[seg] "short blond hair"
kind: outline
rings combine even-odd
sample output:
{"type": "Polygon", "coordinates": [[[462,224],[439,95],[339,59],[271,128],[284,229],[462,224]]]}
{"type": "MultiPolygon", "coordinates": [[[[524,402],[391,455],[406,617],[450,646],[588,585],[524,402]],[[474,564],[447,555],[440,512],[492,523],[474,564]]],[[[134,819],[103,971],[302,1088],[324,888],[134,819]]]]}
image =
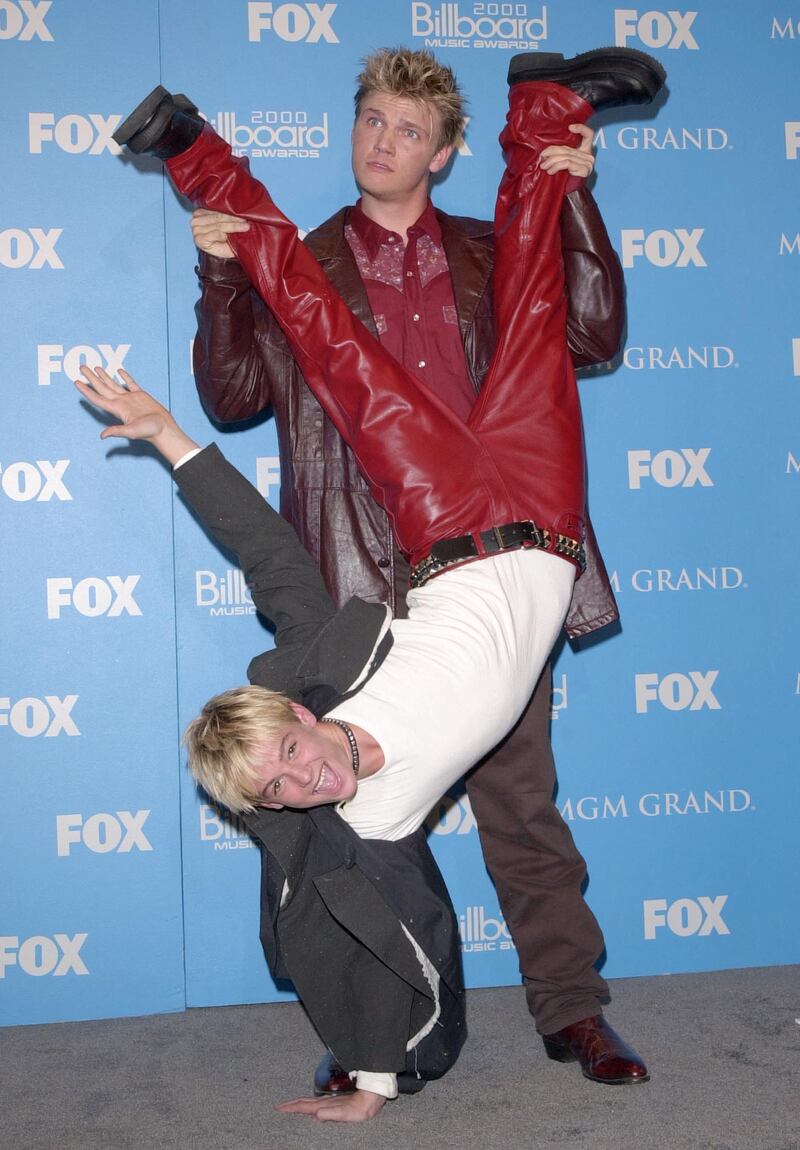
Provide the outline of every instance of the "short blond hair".
{"type": "Polygon", "coordinates": [[[435,108],[439,112],[441,123],[437,151],[447,146],[454,146],[463,130],[465,119],[465,100],[452,69],[442,64],[428,51],[398,47],[381,49],[362,59],[363,69],[357,78],[357,90],[355,96],[355,110],[358,117],[363,99],[372,92],[404,97],[435,108]]]}
{"type": "Polygon", "coordinates": [[[262,800],[256,763],[265,743],[279,739],[287,725],[299,722],[287,696],[258,686],[249,685],[231,689],[211,698],[184,731],[183,742],[188,752],[189,766],[193,776],[211,798],[237,814],[253,811],[262,800]]]}

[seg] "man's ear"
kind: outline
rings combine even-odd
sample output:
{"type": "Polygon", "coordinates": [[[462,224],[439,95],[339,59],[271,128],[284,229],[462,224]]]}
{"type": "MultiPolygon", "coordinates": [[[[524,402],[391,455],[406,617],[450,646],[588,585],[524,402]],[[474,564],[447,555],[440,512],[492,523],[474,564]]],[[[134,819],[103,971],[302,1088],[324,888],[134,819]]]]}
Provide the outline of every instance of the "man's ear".
{"type": "Polygon", "coordinates": [[[434,155],[429,165],[429,171],[433,174],[442,170],[447,164],[454,151],[455,145],[446,145],[434,155]]]}
{"type": "Polygon", "coordinates": [[[301,724],[310,727],[316,726],[317,721],[316,716],[307,708],[300,704],[290,701],[290,707],[301,724]]]}

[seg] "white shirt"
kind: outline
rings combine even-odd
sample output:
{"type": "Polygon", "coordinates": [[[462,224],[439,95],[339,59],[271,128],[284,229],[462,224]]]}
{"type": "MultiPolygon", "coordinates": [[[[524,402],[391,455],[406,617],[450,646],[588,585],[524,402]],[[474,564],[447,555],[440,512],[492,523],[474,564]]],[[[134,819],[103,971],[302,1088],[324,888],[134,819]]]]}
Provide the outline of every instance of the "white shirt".
{"type": "Polygon", "coordinates": [[[361,837],[397,840],[415,831],[441,796],[510,731],[528,702],[566,614],[574,580],[574,568],[562,558],[534,549],[512,551],[449,571],[408,594],[409,618],[392,622],[393,646],[376,672],[358,691],[327,714],[366,730],[380,744],[386,763],[374,774],[359,781],[356,796],[339,807],[340,814],[361,837]]]}

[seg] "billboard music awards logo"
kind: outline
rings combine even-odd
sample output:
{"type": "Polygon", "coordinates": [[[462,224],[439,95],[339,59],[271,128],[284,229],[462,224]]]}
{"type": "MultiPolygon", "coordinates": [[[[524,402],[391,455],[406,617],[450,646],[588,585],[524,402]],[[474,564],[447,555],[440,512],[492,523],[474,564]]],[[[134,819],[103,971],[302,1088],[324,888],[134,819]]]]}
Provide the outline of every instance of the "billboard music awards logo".
{"type": "Polygon", "coordinates": [[[564,821],[599,821],[636,816],[648,818],[681,817],[692,815],[737,814],[756,810],[749,792],[743,788],[729,788],[712,791],[658,792],[645,793],[636,798],[630,798],[624,794],[615,795],[586,795],[576,799],[567,798],[558,806],[564,821]]]}
{"type": "Polygon", "coordinates": [[[0,230],[0,265],[11,270],[40,270],[44,268],[63,269],[64,265],[56,249],[56,245],[63,232],[61,228],[40,229],[7,228],[0,230]]]}
{"type": "Polygon", "coordinates": [[[551,690],[550,707],[550,717],[552,721],[558,720],[562,712],[566,711],[569,705],[568,700],[568,694],[567,677],[566,673],[562,673],[559,680],[553,679],[551,690]]]}
{"type": "Polygon", "coordinates": [[[666,929],[676,936],[683,938],[694,936],[707,937],[713,934],[727,935],[731,933],[722,916],[722,910],[728,900],[729,895],[705,896],[701,895],[696,898],[681,898],[669,904],[666,899],[649,899],[643,901],[643,936],[645,940],[654,940],[659,930],[666,929]]]}
{"type": "Polygon", "coordinates": [[[673,10],[666,11],[650,10],[640,13],[634,9],[615,9],[614,16],[615,42],[616,46],[638,46],[629,44],[632,39],[650,48],[699,50],[699,45],[691,29],[698,15],[697,11],[680,12],[673,10]]]}
{"type": "Polygon", "coordinates": [[[131,348],[130,344],[111,345],[99,343],[97,347],[90,345],[78,345],[65,349],[63,344],[37,344],[37,377],[39,386],[50,386],[55,375],[69,381],[79,378],[81,366],[85,364],[93,369],[101,367],[113,377],[124,366],[125,360],[131,348]]]}
{"type": "Polygon", "coordinates": [[[79,695],[68,695],[63,698],[51,695],[47,695],[43,698],[29,696],[13,701],[8,697],[0,697],[0,727],[9,727],[15,734],[25,738],[43,737],[56,737],[63,734],[69,736],[79,736],[80,732],[71,714],[79,695]]]}
{"type": "Polygon", "coordinates": [[[306,110],[253,110],[243,119],[238,118],[236,112],[218,112],[216,118],[209,121],[218,133],[228,142],[235,154],[248,156],[252,158],[292,158],[315,159],[320,157],[321,151],[329,148],[329,124],[327,111],[312,117],[306,110]]]}
{"type": "Polygon", "coordinates": [[[51,936],[35,935],[21,941],[18,936],[0,936],[0,979],[5,979],[7,968],[16,967],[24,974],[35,977],[50,975],[59,977],[71,973],[77,975],[88,975],[89,971],[79,952],[88,938],[88,933],[78,933],[71,936],[59,932],[51,936]]]}
{"type": "Polygon", "coordinates": [[[785,255],[800,255],[800,231],[792,235],[785,233],[781,233],[778,254],[782,256],[785,255]]]}
{"type": "Polygon", "coordinates": [[[256,611],[251,594],[241,570],[229,567],[224,573],[219,574],[209,570],[195,570],[195,603],[198,608],[207,609],[211,617],[226,616],[253,615],[256,611]]]}
{"type": "Polygon", "coordinates": [[[199,808],[199,836],[201,842],[212,843],[214,851],[226,851],[256,848],[256,843],[247,833],[243,820],[208,804],[202,803],[199,808]]]}
{"type": "Polygon", "coordinates": [[[0,41],[15,39],[22,41],[30,41],[35,39],[52,42],[54,38],[45,22],[45,18],[54,0],[0,0],[0,41]]]}
{"type": "Polygon", "coordinates": [[[485,906],[476,905],[467,907],[463,914],[458,915],[458,927],[462,953],[492,953],[498,951],[507,951],[516,949],[505,921],[499,911],[497,917],[487,915],[485,906]]]}
{"type": "Polygon", "coordinates": [[[548,14],[546,5],[534,9],[525,2],[486,2],[467,4],[449,2],[434,4],[414,1],[411,5],[411,34],[414,39],[423,39],[425,48],[492,48],[526,50],[536,50],[548,35],[548,14]]]}

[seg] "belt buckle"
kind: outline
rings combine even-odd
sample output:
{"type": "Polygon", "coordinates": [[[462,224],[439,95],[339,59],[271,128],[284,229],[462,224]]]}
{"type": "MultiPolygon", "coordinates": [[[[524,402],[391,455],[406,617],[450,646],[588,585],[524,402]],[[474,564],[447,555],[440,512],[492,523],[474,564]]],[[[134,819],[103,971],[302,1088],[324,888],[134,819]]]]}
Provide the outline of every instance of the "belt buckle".
{"type": "Polygon", "coordinates": [[[515,521],[491,527],[491,533],[501,551],[521,548],[525,545],[526,537],[525,522],[515,521]]]}
{"type": "Polygon", "coordinates": [[[542,549],[546,547],[546,541],[544,533],[532,519],[526,522],[526,529],[525,533],[527,541],[530,547],[538,549],[542,549]]]}
{"type": "Polygon", "coordinates": [[[502,532],[502,525],[494,525],[491,530],[498,548],[501,551],[506,549],[508,545],[505,543],[502,532]]]}

